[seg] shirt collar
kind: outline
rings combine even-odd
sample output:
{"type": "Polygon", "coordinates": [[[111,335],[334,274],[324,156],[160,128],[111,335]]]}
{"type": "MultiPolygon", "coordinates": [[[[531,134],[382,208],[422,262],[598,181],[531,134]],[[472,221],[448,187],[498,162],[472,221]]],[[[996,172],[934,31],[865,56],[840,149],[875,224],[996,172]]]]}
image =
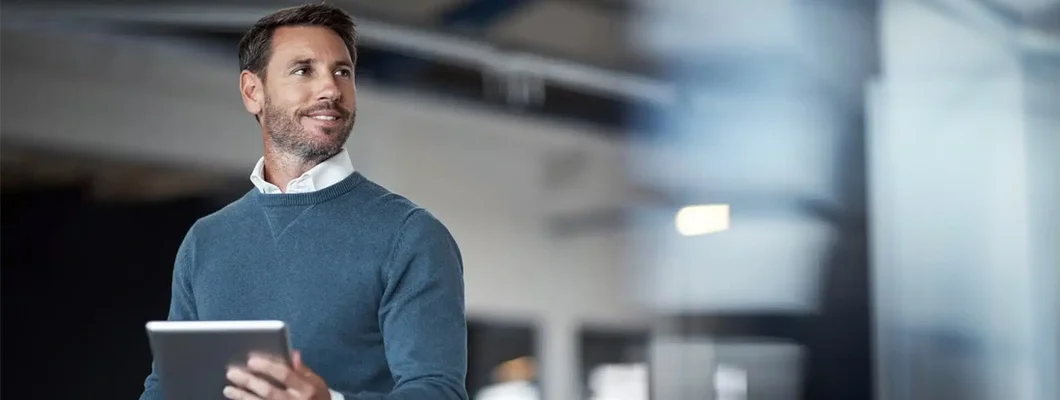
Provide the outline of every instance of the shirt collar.
{"type": "Polygon", "coordinates": [[[288,183],[286,191],[281,192],[280,188],[264,179],[264,157],[259,159],[250,176],[250,180],[259,191],[266,194],[292,193],[305,193],[320,190],[339,182],[355,172],[352,162],[346,149],[344,147],[339,153],[324,161],[288,183]]]}

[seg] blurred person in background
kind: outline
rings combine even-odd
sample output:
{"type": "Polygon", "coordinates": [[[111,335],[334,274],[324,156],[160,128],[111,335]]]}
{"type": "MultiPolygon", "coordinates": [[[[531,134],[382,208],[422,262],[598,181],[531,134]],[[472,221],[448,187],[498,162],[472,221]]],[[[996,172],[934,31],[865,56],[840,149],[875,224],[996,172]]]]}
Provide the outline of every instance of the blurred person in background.
{"type": "Polygon", "coordinates": [[[480,390],[474,400],[540,400],[540,393],[533,381],[536,375],[535,363],[531,357],[522,356],[502,363],[495,367],[493,373],[494,383],[480,390]]]}
{"type": "MultiPolygon", "coordinates": [[[[226,374],[230,384],[222,393],[230,399],[466,399],[465,379],[467,354],[462,261],[457,245],[445,226],[426,210],[376,184],[354,170],[344,145],[352,130],[356,112],[354,70],[357,57],[355,23],[344,11],[329,5],[309,5],[281,10],[260,19],[239,43],[239,87],[245,107],[260,123],[264,152],[250,176],[255,187],[238,200],[193,224],[179,248],[173,274],[169,320],[283,320],[290,326],[293,367],[267,357],[252,356],[245,366],[233,367],[226,374]]],[[[159,379],[154,371],[146,378],[142,400],[161,399],[159,379]]]]}

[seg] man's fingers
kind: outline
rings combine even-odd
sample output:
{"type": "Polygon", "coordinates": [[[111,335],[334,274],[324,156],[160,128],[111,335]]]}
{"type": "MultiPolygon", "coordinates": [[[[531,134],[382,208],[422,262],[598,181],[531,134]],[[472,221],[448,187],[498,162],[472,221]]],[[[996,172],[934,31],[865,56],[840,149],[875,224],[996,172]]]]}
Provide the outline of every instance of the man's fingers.
{"type": "Polygon", "coordinates": [[[230,368],[226,376],[229,381],[235,386],[242,389],[246,392],[255,395],[252,399],[283,400],[291,398],[286,391],[276,386],[272,383],[246,370],[239,368],[230,368]]]}
{"type": "Polygon", "coordinates": [[[249,370],[269,377],[283,384],[289,389],[301,392],[310,389],[311,385],[302,374],[293,370],[289,367],[281,360],[272,356],[254,354],[248,359],[247,366],[249,370]]]}
{"type": "Polygon", "coordinates": [[[294,350],[291,354],[294,368],[296,371],[301,370],[305,367],[302,361],[300,352],[296,350],[294,350]]]}
{"type": "Polygon", "coordinates": [[[261,398],[239,388],[232,386],[226,386],[223,391],[224,396],[229,399],[236,400],[262,400],[261,398]]]}

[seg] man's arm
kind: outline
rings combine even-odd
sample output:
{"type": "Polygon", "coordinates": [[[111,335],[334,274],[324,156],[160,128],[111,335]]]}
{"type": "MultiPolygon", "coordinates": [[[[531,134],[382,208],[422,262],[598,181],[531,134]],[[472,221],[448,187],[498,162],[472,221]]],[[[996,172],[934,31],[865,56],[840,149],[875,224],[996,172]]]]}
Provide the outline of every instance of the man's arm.
{"type": "Polygon", "coordinates": [[[378,316],[383,336],[387,360],[396,385],[390,394],[345,394],[346,400],[390,399],[395,400],[468,400],[465,385],[467,354],[467,332],[465,315],[463,270],[461,256],[457,245],[447,229],[432,215],[423,209],[418,209],[409,216],[400,233],[384,275],[385,285],[378,316]]]}
{"type": "MultiPolygon", "coordinates": [[[[193,264],[194,252],[194,240],[189,230],[178,250],[172,275],[171,298],[168,316],[168,320],[197,320],[198,318],[193,298],[191,293],[190,278],[190,271],[193,264]]],[[[144,383],[144,391],[139,400],[162,400],[162,394],[153,362],[151,371],[144,383]]]]}

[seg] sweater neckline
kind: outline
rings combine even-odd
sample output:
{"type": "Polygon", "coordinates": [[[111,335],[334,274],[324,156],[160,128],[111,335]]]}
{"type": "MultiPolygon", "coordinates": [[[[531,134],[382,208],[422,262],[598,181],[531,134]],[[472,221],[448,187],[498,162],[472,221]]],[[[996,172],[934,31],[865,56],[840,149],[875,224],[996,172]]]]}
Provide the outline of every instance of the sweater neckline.
{"type": "Polygon", "coordinates": [[[255,188],[251,190],[251,197],[263,205],[268,206],[303,206],[317,204],[328,201],[351,191],[361,184],[366,179],[359,171],[355,171],[341,181],[325,188],[311,192],[287,194],[288,193],[266,194],[255,188]]]}

